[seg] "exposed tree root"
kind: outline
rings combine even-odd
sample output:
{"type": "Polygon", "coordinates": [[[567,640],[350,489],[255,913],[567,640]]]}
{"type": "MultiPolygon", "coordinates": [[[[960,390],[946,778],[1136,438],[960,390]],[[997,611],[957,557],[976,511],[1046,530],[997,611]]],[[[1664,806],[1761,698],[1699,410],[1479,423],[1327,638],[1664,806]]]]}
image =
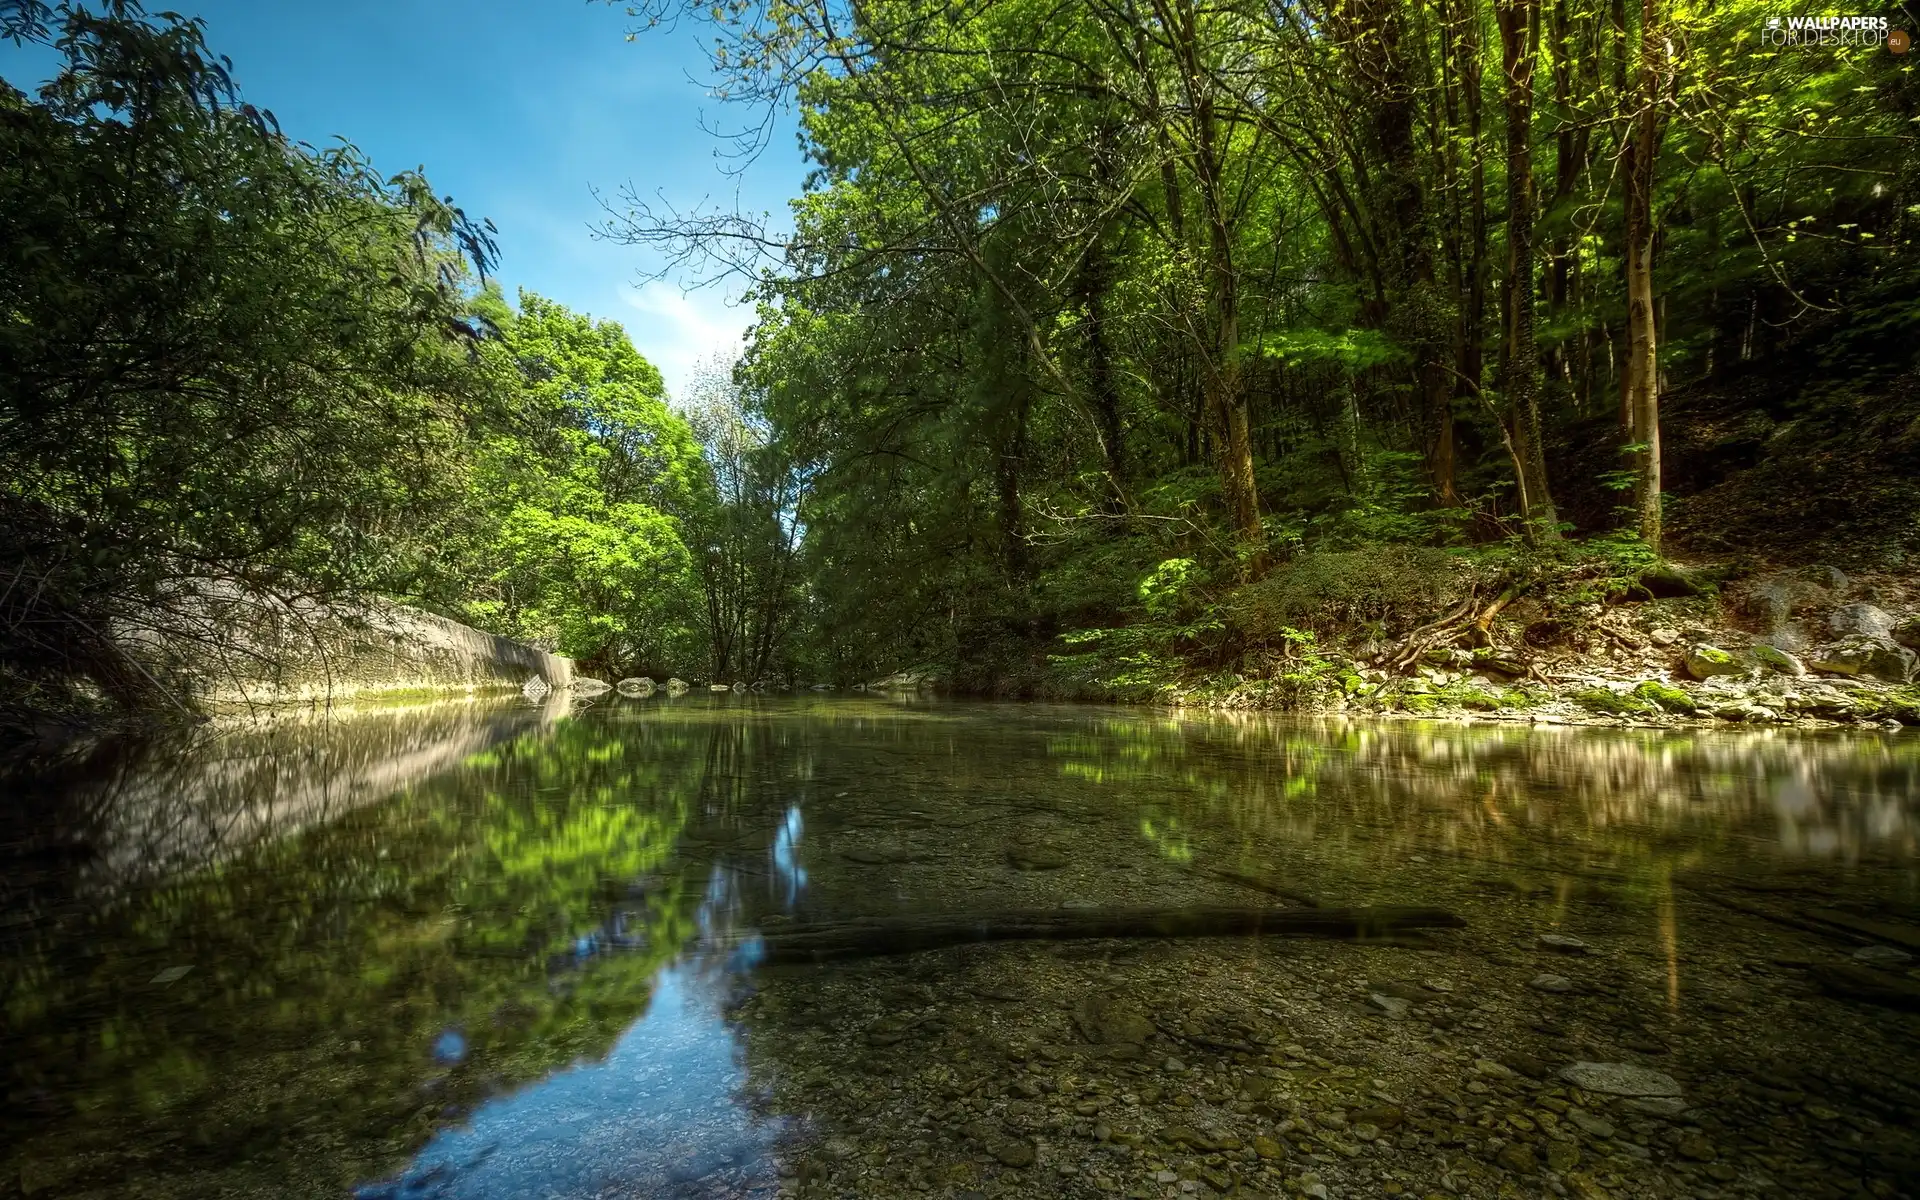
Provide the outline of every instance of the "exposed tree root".
{"type": "Polygon", "coordinates": [[[1510,584],[1483,609],[1476,610],[1478,589],[1470,589],[1465,599],[1441,618],[1410,633],[1398,647],[1384,656],[1385,663],[1398,673],[1409,673],[1427,653],[1435,649],[1452,646],[1463,636],[1468,636],[1477,647],[1491,645],[1490,627],[1496,616],[1532,586],[1531,582],[1522,581],[1510,584]]]}

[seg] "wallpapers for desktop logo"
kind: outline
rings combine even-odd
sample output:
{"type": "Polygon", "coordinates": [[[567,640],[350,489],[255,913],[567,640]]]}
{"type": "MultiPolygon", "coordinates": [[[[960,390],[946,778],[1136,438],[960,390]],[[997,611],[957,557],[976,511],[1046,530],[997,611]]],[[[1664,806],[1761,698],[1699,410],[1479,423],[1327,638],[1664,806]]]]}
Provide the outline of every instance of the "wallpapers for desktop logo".
{"type": "Polygon", "coordinates": [[[1769,48],[1875,47],[1883,45],[1894,54],[1905,54],[1911,47],[1911,37],[1906,31],[1890,28],[1890,19],[1884,16],[1840,15],[1810,16],[1789,15],[1768,17],[1761,35],[1762,46],[1769,48]]]}

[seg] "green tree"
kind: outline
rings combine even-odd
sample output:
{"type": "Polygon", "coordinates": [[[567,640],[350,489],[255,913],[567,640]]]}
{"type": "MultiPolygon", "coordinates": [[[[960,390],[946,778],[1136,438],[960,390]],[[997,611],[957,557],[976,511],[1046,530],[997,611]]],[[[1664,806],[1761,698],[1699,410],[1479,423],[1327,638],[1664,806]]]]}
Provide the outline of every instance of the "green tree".
{"type": "Polygon", "coordinates": [[[349,144],[317,151],[288,142],[267,113],[245,102],[195,22],[117,2],[104,10],[13,2],[0,11],[0,36],[50,43],[64,64],[36,98],[0,87],[0,409],[0,667],[31,692],[36,680],[78,672],[124,702],[149,702],[170,690],[119,650],[127,636],[160,642],[219,638],[205,619],[219,605],[239,599],[406,589],[436,526],[456,508],[460,447],[490,399],[471,357],[481,331],[467,313],[468,281],[492,262],[491,226],[471,221],[411,172],[384,178],[349,144]]]}
{"type": "Polygon", "coordinates": [[[698,586],[687,531],[703,525],[712,506],[712,475],[687,422],[668,406],[659,372],[636,351],[619,325],[581,315],[524,290],[516,313],[492,293],[479,305],[500,334],[484,351],[510,414],[484,435],[468,477],[468,531],[441,565],[437,594],[462,619],[578,658],[589,672],[670,672],[687,670],[703,657],[698,586]]]}

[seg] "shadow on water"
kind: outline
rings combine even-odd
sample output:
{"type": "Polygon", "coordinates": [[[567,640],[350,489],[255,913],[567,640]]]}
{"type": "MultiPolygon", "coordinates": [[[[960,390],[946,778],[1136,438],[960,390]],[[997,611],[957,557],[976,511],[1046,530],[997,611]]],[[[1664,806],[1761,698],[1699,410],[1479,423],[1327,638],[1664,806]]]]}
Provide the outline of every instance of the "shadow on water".
{"type": "MultiPolygon", "coordinates": [[[[1506,1073],[1531,1135],[1431,1135],[1446,1164],[1394,1174],[1296,1136],[1341,1127],[1306,1115],[1349,1081],[1435,1100],[1450,1123],[1492,1101],[1434,1074],[1455,1058],[1624,1056],[1737,1090],[1733,1058],[1765,1056],[1775,1083],[1864,1038],[1913,1067],[1899,987],[1920,989],[1905,955],[1920,924],[1920,756],[1912,739],[1294,722],[1095,709],[695,697],[563,707],[440,705],[96,752],[12,781],[0,967],[6,1095],[0,1188],[37,1196],[686,1197],[804,1194],[1178,1194],[1183,1182],[1282,1193],[1314,1173],[1360,1187],[1446,1178],[1467,1196],[1493,1190],[1507,1167],[1471,1168],[1542,1132],[1571,1101],[1552,1077],[1506,1073]],[[1276,894],[1331,904],[1435,903],[1467,917],[1468,930],[1390,945],[1271,948],[1266,941],[960,947],[907,959],[757,971],[750,947],[799,919],[1112,906],[1274,905],[1276,894]],[[1586,955],[1538,962],[1540,932],[1584,938],[1586,955]],[[1180,1093],[1145,1078],[1173,1053],[1195,1061],[1180,1093]],[[1160,1135],[1199,1122],[1219,1129],[1210,1153],[1160,1135]],[[1369,1069],[1315,1081],[1294,1075],[1339,1054],[1369,1069]],[[1865,951],[1887,996],[1864,995],[1855,956],[1865,951]],[[1545,967],[1570,976],[1565,994],[1528,989],[1545,967]],[[1374,983],[1427,974],[1460,992],[1374,983]]],[[[1623,1117],[1613,1140],[1584,1135],[1593,1195],[1667,1194],[1633,1173],[1666,1152],[1623,1117]]],[[[1904,1139],[1839,1160],[1867,1188],[1910,1160],[1904,1139]]],[[[1873,1121],[1920,1114],[1920,1095],[1833,1086],[1869,1110],[1873,1121]]],[[[1411,1115],[1396,1154],[1428,1153],[1411,1115]]]]}

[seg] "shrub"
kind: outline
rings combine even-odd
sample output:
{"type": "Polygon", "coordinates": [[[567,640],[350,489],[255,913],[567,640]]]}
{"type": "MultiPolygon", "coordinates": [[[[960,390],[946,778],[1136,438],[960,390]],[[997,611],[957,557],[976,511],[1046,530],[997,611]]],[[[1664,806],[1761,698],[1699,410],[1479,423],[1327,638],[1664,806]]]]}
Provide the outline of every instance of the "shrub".
{"type": "Polygon", "coordinates": [[[1458,557],[1438,549],[1399,545],[1377,545],[1349,551],[1305,553],[1255,583],[1242,587],[1227,600],[1227,610],[1236,628],[1253,640],[1265,642],[1283,637],[1287,629],[1311,629],[1325,632],[1342,625],[1375,624],[1385,627],[1404,627],[1426,620],[1461,600],[1471,579],[1470,567],[1458,557]]]}

